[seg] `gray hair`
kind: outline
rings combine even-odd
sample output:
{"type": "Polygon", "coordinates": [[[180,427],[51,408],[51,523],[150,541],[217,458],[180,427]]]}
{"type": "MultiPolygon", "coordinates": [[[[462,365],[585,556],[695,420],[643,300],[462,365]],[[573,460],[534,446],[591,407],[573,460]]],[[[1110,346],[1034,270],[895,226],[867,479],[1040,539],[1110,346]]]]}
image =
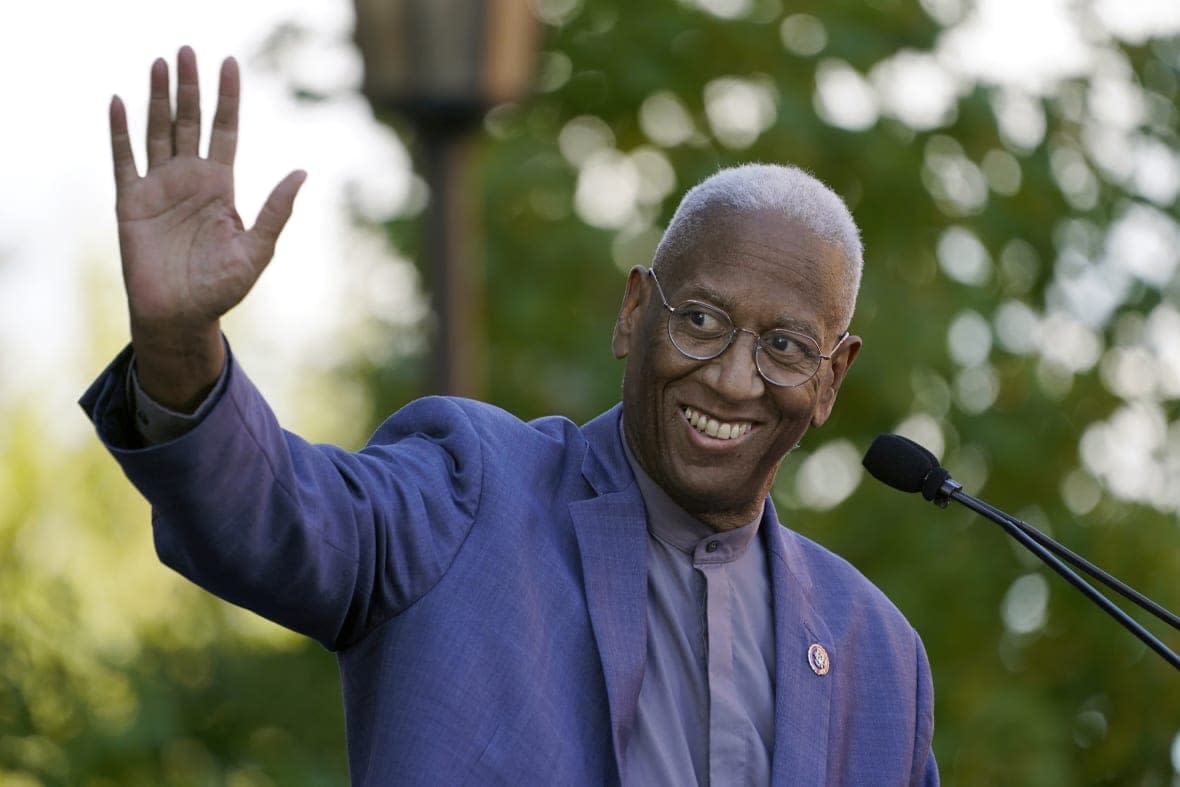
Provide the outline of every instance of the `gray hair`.
{"type": "Polygon", "coordinates": [[[797,167],[771,164],[752,163],[720,170],[688,191],[681,200],[655,252],[654,260],[673,260],[691,248],[698,230],[707,229],[709,211],[715,207],[743,212],[768,210],[781,212],[786,217],[801,223],[821,238],[840,247],[848,267],[839,299],[844,311],[835,316],[841,323],[840,328],[846,330],[854,312],[863,266],[863,248],[858,227],[842,198],[815,177],[797,167]]]}

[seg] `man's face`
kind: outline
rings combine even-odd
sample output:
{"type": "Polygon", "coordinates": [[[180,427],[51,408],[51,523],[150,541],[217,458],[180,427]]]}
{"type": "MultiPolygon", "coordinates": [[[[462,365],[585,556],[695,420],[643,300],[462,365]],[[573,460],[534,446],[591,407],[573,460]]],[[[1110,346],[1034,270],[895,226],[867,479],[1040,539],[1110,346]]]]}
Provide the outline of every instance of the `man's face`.
{"type": "MultiPolygon", "coordinates": [[[[704,362],[685,357],[670,342],[667,331],[668,312],[663,306],[653,278],[638,268],[632,271],[612,342],[616,357],[627,358],[624,380],[624,429],[631,449],[647,473],[683,508],[719,530],[746,524],[758,514],[781,461],[810,427],[825,423],[845,374],[860,347],[859,337],[848,337],[808,382],[790,389],[766,383],[755,366],[752,335],[740,331],[729,348],[718,357],[704,362]],[[729,439],[707,435],[702,417],[731,426],[729,439]]],[[[761,334],[776,327],[811,335],[827,355],[839,339],[840,285],[847,269],[840,249],[798,224],[772,212],[713,212],[681,259],[659,261],[656,267],[668,304],[675,306],[687,300],[703,301],[727,311],[736,326],[761,334]]]]}

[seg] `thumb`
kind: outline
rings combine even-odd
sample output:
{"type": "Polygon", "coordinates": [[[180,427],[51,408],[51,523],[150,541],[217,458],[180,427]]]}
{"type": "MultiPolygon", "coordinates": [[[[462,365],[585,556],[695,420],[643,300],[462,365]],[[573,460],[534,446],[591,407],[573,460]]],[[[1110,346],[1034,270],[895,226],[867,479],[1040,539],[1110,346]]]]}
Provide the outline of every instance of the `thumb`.
{"type": "Polygon", "coordinates": [[[251,242],[257,249],[256,257],[267,261],[273,253],[276,241],[291,215],[295,199],[307,176],[304,170],[295,170],[278,183],[269,195],[259,212],[253,227],[247,233],[251,242]]]}

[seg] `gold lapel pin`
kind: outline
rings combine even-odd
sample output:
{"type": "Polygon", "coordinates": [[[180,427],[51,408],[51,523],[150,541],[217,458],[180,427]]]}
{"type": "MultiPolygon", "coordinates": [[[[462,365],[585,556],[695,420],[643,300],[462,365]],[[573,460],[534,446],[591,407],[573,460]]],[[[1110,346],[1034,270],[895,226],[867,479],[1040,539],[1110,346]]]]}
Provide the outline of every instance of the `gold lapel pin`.
{"type": "Polygon", "coordinates": [[[821,645],[817,643],[810,646],[808,652],[808,661],[811,668],[816,675],[823,676],[829,672],[830,668],[830,660],[826,649],[821,645]]]}

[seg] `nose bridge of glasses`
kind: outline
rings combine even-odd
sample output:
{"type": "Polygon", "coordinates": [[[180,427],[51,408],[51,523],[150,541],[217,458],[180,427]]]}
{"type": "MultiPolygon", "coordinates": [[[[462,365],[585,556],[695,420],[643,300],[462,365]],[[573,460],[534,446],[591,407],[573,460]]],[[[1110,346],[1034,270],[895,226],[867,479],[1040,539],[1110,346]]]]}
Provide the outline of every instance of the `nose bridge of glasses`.
{"type": "Polygon", "coordinates": [[[727,346],[727,350],[731,346],[740,344],[740,334],[747,334],[751,337],[750,356],[761,372],[761,366],[759,359],[762,348],[762,340],[760,335],[755,331],[745,328],[734,326],[727,346]]]}
{"type": "Polygon", "coordinates": [[[721,365],[723,375],[732,379],[770,381],[762,367],[761,352],[761,340],[757,333],[749,329],[733,326],[725,346],[710,360],[721,365]],[[751,337],[748,355],[741,346],[740,334],[747,333],[751,337]]]}
{"type": "Polygon", "coordinates": [[[760,334],[748,328],[734,326],[733,330],[734,332],[734,340],[736,340],[736,333],[745,333],[750,335],[754,340],[756,344],[760,343],[760,334]]]}
{"type": "MultiPolygon", "coordinates": [[[[730,329],[722,344],[716,349],[700,355],[690,352],[677,341],[671,330],[671,322],[669,333],[673,345],[684,355],[692,359],[720,364],[723,368],[723,374],[728,375],[733,364],[751,363],[750,379],[760,379],[772,385],[779,386],[784,384],[774,379],[778,376],[774,373],[773,364],[764,348],[761,335],[751,329],[734,326],[725,313],[719,312],[729,323],[730,329]],[[748,355],[739,348],[735,349],[740,342],[741,333],[750,334],[750,347],[748,355]]],[[[745,377],[739,370],[739,376],[745,377]]]]}

